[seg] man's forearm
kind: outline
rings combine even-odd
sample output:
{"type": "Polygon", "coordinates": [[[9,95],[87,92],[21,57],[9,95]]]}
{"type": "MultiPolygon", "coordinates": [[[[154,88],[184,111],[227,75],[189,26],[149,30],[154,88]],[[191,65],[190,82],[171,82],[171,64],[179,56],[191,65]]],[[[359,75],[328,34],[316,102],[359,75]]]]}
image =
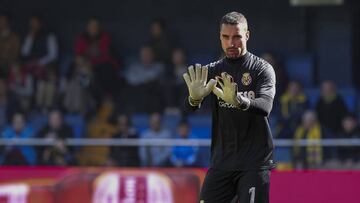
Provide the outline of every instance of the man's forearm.
{"type": "Polygon", "coordinates": [[[270,113],[273,105],[273,100],[271,97],[267,96],[261,96],[261,97],[253,99],[249,99],[250,103],[250,104],[247,110],[245,110],[245,111],[253,113],[264,116],[269,116],[270,113]]]}

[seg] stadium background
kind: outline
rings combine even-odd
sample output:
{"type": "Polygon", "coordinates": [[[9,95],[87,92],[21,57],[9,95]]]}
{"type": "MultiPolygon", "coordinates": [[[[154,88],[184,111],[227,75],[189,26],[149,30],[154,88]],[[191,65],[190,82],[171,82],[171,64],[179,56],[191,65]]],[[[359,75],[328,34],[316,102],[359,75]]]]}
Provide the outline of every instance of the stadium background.
{"type": "MultiPolygon", "coordinates": [[[[360,142],[359,118],[360,110],[360,75],[358,59],[360,55],[360,4],[357,0],[332,1],[340,4],[296,5],[287,0],[225,1],[174,0],[124,1],[44,1],[1,0],[0,5],[1,16],[8,16],[7,20],[12,31],[18,35],[19,45],[9,50],[16,50],[15,57],[8,60],[4,51],[1,56],[0,106],[1,150],[0,202],[106,202],[105,198],[114,198],[110,202],[140,202],[143,198],[150,202],[194,202],[206,168],[208,166],[210,129],[211,121],[207,104],[196,114],[187,115],[180,110],[185,86],[177,74],[190,64],[199,63],[206,64],[217,59],[221,54],[218,30],[221,16],[230,11],[240,11],[247,17],[251,34],[248,46],[250,52],[265,57],[273,63],[278,77],[277,96],[270,120],[276,145],[275,155],[278,166],[272,177],[272,202],[360,202],[355,187],[359,180],[360,158],[359,146],[360,142]],[[47,64],[34,64],[41,56],[34,56],[41,52],[47,53],[51,48],[39,48],[36,54],[26,54],[23,49],[29,29],[29,19],[33,16],[39,17],[45,29],[36,43],[48,43],[46,35],[54,36],[57,52],[47,64]],[[333,84],[344,105],[319,103],[325,80],[332,91],[333,84]],[[90,21],[95,19],[101,25],[102,35],[88,41],[84,33],[90,21]],[[50,114],[62,117],[70,130],[56,131],[47,126],[50,114]],[[321,136],[300,135],[300,129],[305,128],[304,116],[321,129],[321,136]],[[102,38],[109,40],[104,49],[94,53],[86,50],[85,45],[102,38]],[[123,115],[129,116],[133,124],[128,133],[122,133],[123,115]],[[164,34],[157,38],[150,34],[155,22],[163,26],[164,34]],[[20,121],[24,115],[26,125],[19,132],[14,132],[14,116],[20,121]],[[190,136],[180,139],[179,124],[187,125],[191,130],[190,136]],[[324,110],[326,121],[317,122],[313,116],[324,110]],[[175,63],[173,55],[184,53],[185,59],[175,63]],[[166,145],[165,150],[151,150],[153,145],[166,145]],[[160,154],[167,155],[161,163],[156,161],[160,154]],[[151,117],[154,129],[148,130],[151,117]],[[157,140],[157,131],[162,140],[157,140]],[[131,134],[127,138],[121,134],[131,134]],[[293,100],[288,98],[296,94],[293,100]]],[[[0,40],[0,49],[5,50],[5,33],[0,40]]],[[[314,0],[309,3],[327,2],[314,0]]]]}

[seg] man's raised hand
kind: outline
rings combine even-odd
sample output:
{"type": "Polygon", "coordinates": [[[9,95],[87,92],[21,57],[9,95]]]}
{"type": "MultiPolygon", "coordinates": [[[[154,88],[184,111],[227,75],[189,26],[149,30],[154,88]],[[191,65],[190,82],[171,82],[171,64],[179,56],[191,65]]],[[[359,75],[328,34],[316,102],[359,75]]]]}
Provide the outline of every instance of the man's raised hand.
{"type": "Polygon", "coordinates": [[[212,91],[216,84],[216,80],[212,79],[210,79],[208,83],[207,81],[208,73],[208,68],[204,66],[203,67],[199,64],[195,64],[195,69],[194,71],[194,66],[189,66],[188,69],[188,73],[183,73],[183,77],[187,85],[189,93],[189,98],[190,104],[192,104],[196,105],[200,104],[204,97],[205,97],[210,94],[211,90],[212,91]]]}

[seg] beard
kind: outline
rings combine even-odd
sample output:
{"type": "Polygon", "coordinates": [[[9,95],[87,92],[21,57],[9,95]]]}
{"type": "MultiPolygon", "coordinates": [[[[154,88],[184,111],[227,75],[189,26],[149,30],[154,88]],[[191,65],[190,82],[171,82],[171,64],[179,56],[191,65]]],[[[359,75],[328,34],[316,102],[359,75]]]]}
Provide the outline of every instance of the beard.
{"type": "Polygon", "coordinates": [[[232,59],[237,58],[239,58],[241,55],[241,49],[239,48],[227,48],[225,53],[227,57],[232,59]]]}

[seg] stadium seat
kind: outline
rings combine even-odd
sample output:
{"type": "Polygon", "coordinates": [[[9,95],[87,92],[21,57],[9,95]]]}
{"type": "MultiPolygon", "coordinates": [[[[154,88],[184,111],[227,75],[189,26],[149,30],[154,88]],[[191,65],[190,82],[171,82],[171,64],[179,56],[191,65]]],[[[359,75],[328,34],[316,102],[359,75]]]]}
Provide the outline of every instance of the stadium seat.
{"type": "Polygon", "coordinates": [[[305,87],[311,87],[314,83],[314,61],[313,57],[309,54],[300,54],[296,55],[292,55],[288,57],[287,58],[284,63],[284,67],[288,75],[290,80],[294,80],[299,82],[305,87]]]}
{"type": "Polygon", "coordinates": [[[48,119],[48,116],[41,113],[34,113],[29,116],[29,123],[33,129],[35,134],[39,132],[40,129],[44,127],[47,123],[48,119]]]}
{"type": "Polygon", "coordinates": [[[75,139],[76,138],[82,138],[84,134],[84,130],[86,126],[85,123],[83,116],[78,114],[67,114],[69,115],[65,115],[65,122],[72,127],[75,139]]]}
{"type": "Polygon", "coordinates": [[[358,106],[358,102],[356,90],[355,89],[351,87],[346,87],[348,88],[338,88],[338,91],[343,98],[349,111],[354,112],[356,112],[358,106]]]}
{"type": "Polygon", "coordinates": [[[133,127],[135,127],[139,132],[140,133],[144,130],[148,128],[149,126],[149,114],[143,113],[136,113],[138,114],[133,114],[131,118],[132,119],[133,127]]]}
{"type": "Polygon", "coordinates": [[[320,97],[320,89],[318,88],[307,88],[305,89],[304,90],[304,91],[308,99],[310,107],[314,109],[316,106],[316,104],[320,97]]]}

